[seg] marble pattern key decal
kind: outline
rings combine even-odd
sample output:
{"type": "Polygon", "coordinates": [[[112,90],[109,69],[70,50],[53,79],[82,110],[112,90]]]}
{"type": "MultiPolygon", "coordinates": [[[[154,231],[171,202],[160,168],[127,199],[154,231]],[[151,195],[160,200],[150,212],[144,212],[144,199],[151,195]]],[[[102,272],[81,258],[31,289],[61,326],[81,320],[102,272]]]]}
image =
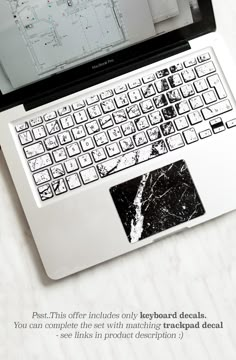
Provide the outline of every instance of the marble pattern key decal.
{"type": "Polygon", "coordinates": [[[201,201],[186,164],[183,160],[181,160],[140,176],[118,185],[111,188],[110,192],[123,225],[125,231],[130,242],[133,243],[163,231],[180,224],[191,220],[204,214],[205,211],[201,201]]]}

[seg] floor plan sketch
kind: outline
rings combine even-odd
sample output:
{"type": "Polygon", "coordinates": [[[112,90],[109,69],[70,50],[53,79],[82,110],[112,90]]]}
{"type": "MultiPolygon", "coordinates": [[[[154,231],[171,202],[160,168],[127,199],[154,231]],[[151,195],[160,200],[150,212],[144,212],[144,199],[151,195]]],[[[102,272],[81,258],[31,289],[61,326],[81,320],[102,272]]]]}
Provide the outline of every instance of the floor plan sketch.
{"type": "Polygon", "coordinates": [[[61,70],[73,65],[73,63],[86,61],[88,57],[93,55],[98,57],[106,52],[110,52],[112,48],[126,41],[126,34],[122,20],[122,15],[119,10],[118,5],[118,0],[11,0],[7,0],[9,4],[16,25],[27,46],[33,60],[37,74],[42,75],[57,69],[61,70]]]}

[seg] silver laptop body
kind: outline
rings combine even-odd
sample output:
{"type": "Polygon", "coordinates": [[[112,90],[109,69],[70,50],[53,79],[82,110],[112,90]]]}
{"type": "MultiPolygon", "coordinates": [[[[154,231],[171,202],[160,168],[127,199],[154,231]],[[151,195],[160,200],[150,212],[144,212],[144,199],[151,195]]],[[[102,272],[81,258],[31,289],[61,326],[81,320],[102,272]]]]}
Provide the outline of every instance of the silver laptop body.
{"type": "Polygon", "coordinates": [[[211,1],[172,1],[162,8],[155,5],[158,1],[131,1],[115,0],[67,1],[53,9],[44,7],[35,1],[27,1],[27,6],[15,6],[14,2],[1,0],[0,5],[0,87],[1,91],[0,144],[47,274],[51,279],[58,279],[144,246],[173,233],[202,223],[236,208],[236,136],[235,77],[229,52],[215,30],[211,1]]]}

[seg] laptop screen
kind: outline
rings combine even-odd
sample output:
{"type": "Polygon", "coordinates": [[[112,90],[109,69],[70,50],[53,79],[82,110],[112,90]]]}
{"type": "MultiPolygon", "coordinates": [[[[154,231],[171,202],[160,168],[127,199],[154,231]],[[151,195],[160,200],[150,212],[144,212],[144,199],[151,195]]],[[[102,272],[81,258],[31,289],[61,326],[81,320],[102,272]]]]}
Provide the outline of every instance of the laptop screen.
{"type": "Polygon", "coordinates": [[[198,0],[54,0],[0,0],[0,89],[2,94],[6,94],[18,89],[69,69],[98,59],[134,45],[201,21],[201,14],[198,0]]]}

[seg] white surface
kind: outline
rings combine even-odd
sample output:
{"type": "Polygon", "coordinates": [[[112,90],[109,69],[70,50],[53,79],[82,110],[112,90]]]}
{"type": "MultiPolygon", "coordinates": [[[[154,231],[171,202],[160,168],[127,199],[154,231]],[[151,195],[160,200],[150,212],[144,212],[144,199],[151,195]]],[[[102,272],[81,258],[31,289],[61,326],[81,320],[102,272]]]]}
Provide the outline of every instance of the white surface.
{"type": "MultiPolygon", "coordinates": [[[[55,359],[112,359],[128,358],[132,360],[148,358],[153,360],[159,357],[165,360],[199,359],[206,360],[234,360],[236,356],[235,323],[236,317],[236,211],[220,218],[122,257],[58,282],[50,281],[45,274],[5,163],[0,153],[0,275],[0,358],[8,360],[55,359]],[[210,331],[193,333],[181,342],[132,341],[110,342],[97,344],[93,341],[82,340],[78,341],[62,341],[44,333],[36,335],[32,332],[20,333],[13,329],[13,321],[28,319],[32,311],[75,311],[122,311],[167,312],[174,311],[205,312],[212,321],[224,321],[225,327],[221,332],[210,331]]],[[[230,47],[236,63],[236,49],[232,45],[236,36],[234,21],[236,14],[236,8],[234,0],[226,0],[223,6],[221,1],[214,1],[218,27],[230,47]]],[[[236,192],[231,196],[236,196],[236,192]]]]}

